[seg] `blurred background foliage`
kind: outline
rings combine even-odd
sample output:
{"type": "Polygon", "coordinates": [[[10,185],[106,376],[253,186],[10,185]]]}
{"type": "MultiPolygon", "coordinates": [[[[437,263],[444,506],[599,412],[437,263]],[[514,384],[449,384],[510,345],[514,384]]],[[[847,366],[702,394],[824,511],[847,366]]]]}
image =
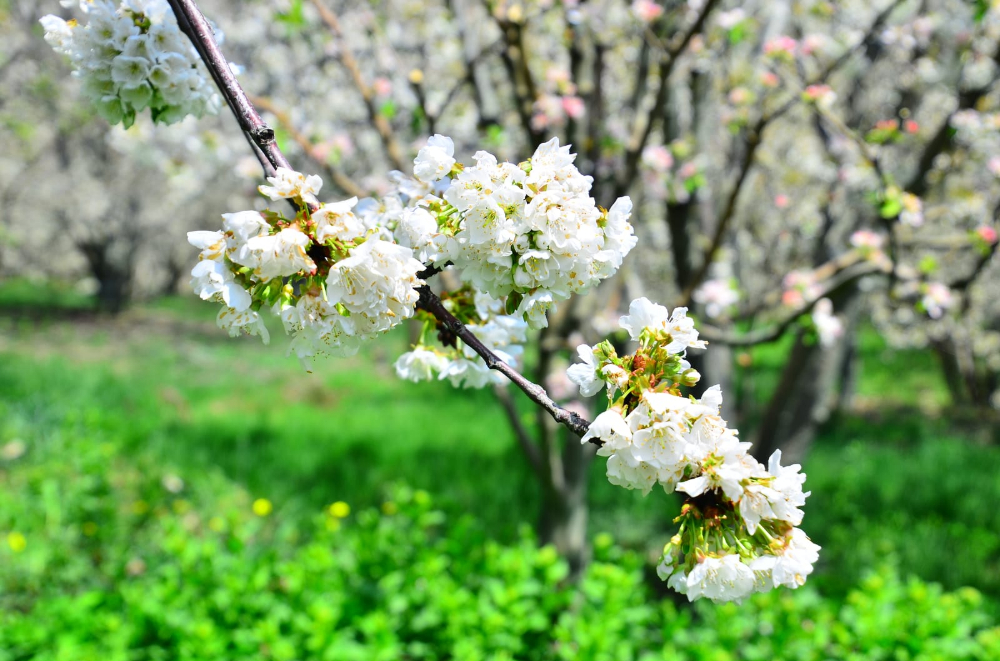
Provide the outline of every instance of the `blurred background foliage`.
{"type": "MultiPolygon", "coordinates": [[[[918,415],[916,405],[946,398],[946,390],[918,352],[888,350],[871,331],[863,333],[858,405],[824,425],[805,465],[812,493],[804,528],[825,550],[807,587],[757,596],[742,606],[690,605],[665,591],[652,568],[671,531],[669,513],[677,506],[659,493],[645,499],[607,484],[601,462],[590,466],[592,560],[575,585],[560,555],[534,538],[538,488],[498,405],[488,393],[456,391],[442,384],[414,385],[391,378],[391,359],[407,340],[399,333],[356,359],[323,362],[309,375],[281,347],[218,337],[208,308],[188,299],[163,299],[112,318],[91,315],[87,300],[66,289],[14,283],[0,289],[0,659],[834,659],[1000,659],[997,605],[1000,601],[1000,449],[973,424],[918,415]]],[[[761,390],[780,361],[780,346],[753,348],[751,361],[761,390]]]]}

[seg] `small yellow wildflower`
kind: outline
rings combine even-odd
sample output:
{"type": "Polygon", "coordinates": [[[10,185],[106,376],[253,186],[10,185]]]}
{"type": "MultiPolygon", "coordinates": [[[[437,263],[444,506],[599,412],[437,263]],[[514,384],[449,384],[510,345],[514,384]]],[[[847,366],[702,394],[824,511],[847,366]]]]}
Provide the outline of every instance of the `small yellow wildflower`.
{"type": "Polygon", "coordinates": [[[7,537],[7,541],[9,546],[13,552],[18,553],[22,552],[26,547],[26,539],[22,533],[14,531],[8,534],[7,537]]]}
{"type": "Polygon", "coordinates": [[[266,517],[272,512],[273,506],[271,502],[264,498],[259,498],[253,502],[252,507],[254,514],[260,517],[266,517]]]}
{"type": "Polygon", "coordinates": [[[350,513],[351,510],[349,504],[343,501],[337,501],[330,505],[328,509],[329,514],[334,517],[339,519],[347,517],[350,513]]]}
{"type": "Polygon", "coordinates": [[[381,508],[384,515],[391,515],[395,514],[398,510],[397,505],[391,501],[387,501],[382,504],[381,508]]]}

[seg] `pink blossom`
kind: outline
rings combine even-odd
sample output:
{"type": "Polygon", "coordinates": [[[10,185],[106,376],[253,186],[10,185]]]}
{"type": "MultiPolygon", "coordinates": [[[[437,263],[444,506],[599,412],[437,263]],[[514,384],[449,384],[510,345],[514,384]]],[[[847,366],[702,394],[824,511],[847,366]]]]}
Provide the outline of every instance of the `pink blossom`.
{"type": "Polygon", "coordinates": [[[916,121],[911,119],[904,122],[904,129],[906,133],[911,134],[916,134],[919,130],[919,123],[916,121]]]}
{"type": "Polygon", "coordinates": [[[648,167],[658,172],[666,172],[673,166],[673,157],[669,149],[661,145],[649,145],[643,150],[642,159],[643,163],[648,167]]]}
{"type": "Polygon", "coordinates": [[[787,195],[783,194],[779,194],[775,196],[774,201],[775,206],[779,209],[784,209],[788,207],[790,203],[790,199],[787,195]]]}
{"type": "Polygon", "coordinates": [[[382,77],[377,77],[372,84],[372,88],[377,96],[388,96],[392,91],[392,83],[388,78],[382,77]]]}
{"type": "Polygon", "coordinates": [[[556,85],[570,82],[570,75],[567,70],[559,67],[551,67],[546,70],[545,75],[546,79],[548,82],[556,85]]]}
{"type": "Polygon", "coordinates": [[[833,103],[836,98],[836,94],[829,85],[821,84],[814,84],[806,88],[803,95],[805,100],[819,103],[827,106],[833,103]]]}
{"type": "Polygon", "coordinates": [[[996,243],[998,239],[998,231],[992,227],[987,225],[983,225],[976,229],[975,231],[979,238],[981,239],[989,245],[996,243]]]}
{"type": "Polygon", "coordinates": [[[995,156],[990,158],[987,164],[987,167],[992,174],[1000,178],[1000,156],[995,156]]]}
{"type": "Polygon", "coordinates": [[[850,240],[851,245],[857,248],[877,250],[881,249],[884,242],[884,237],[878,233],[868,230],[858,230],[851,235],[850,240]]]}
{"type": "Polygon", "coordinates": [[[750,93],[745,87],[736,87],[730,91],[728,96],[729,102],[735,105],[741,105],[747,102],[750,98],[750,93]]]}
{"type": "Polygon", "coordinates": [[[566,115],[574,119],[579,119],[584,115],[585,109],[585,105],[583,99],[578,96],[564,96],[561,101],[563,110],[566,115]]]}
{"type": "Polygon", "coordinates": [[[782,298],[782,304],[788,307],[798,307],[804,303],[804,299],[801,292],[799,290],[791,289],[783,291],[782,298]]]}
{"type": "Polygon", "coordinates": [[[640,20],[647,23],[651,22],[659,17],[663,14],[663,7],[650,0],[635,0],[632,5],[632,11],[640,20]]]}
{"type": "Polygon", "coordinates": [[[807,56],[823,48],[826,43],[826,37],[821,34],[809,34],[802,40],[801,53],[807,56]]]}
{"type": "Polygon", "coordinates": [[[772,39],[765,43],[763,49],[765,54],[769,55],[794,57],[798,49],[798,42],[793,38],[787,35],[783,35],[772,39]]]}
{"type": "Polygon", "coordinates": [[[685,180],[697,174],[698,170],[697,165],[693,162],[686,162],[678,171],[678,175],[680,178],[685,180]]]}
{"type": "Polygon", "coordinates": [[[769,88],[773,88],[778,86],[780,82],[779,77],[775,73],[770,71],[766,71],[761,73],[760,77],[760,81],[762,85],[769,88]]]}
{"type": "Polygon", "coordinates": [[[921,302],[928,315],[933,319],[938,319],[942,317],[945,311],[951,307],[953,303],[953,296],[951,291],[945,284],[934,282],[928,282],[924,289],[924,295],[921,302]]]}
{"type": "Polygon", "coordinates": [[[341,132],[334,135],[332,139],[333,147],[337,149],[343,157],[348,157],[354,154],[355,150],[354,142],[349,134],[344,132],[341,132]]]}

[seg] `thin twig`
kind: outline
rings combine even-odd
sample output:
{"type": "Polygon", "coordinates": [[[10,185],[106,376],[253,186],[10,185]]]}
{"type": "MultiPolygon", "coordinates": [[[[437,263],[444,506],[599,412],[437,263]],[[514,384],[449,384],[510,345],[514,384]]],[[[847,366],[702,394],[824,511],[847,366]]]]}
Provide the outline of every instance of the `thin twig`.
{"type": "MultiPolygon", "coordinates": [[[[547,411],[556,422],[565,426],[579,436],[584,435],[591,424],[580,416],[559,406],[550,398],[544,388],[530,381],[501,359],[489,349],[460,321],[446,309],[442,302],[431,290],[428,285],[418,288],[420,296],[417,307],[431,313],[449,331],[460,339],[483,359],[489,369],[498,371],[505,376],[519,388],[534,402],[547,411]]],[[[602,444],[595,439],[595,443],[602,444]]]]}
{"type": "Polygon", "coordinates": [[[376,105],[373,90],[364,80],[360,67],[346,43],[337,15],[321,0],[312,0],[324,23],[335,37],[343,42],[338,50],[338,58],[343,65],[347,69],[356,88],[361,95],[368,113],[370,121],[379,135],[391,165],[394,169],[402,171],[406,169],[406,162],[389,122],[376,105]]]}
{"type": "Polygon", "coordinates": [[[327,177],[347,195],[361,197],[365,195],[364,190],[348,176],[326,160],[315,153],[315,145],[300,131],[296,128],[287,112],[280,109],[268,98],[257,96],[249,96],[251,102],[264,111],[272,114],[282,127],[299,146],[307,156],[323,169],[327,177]]]}

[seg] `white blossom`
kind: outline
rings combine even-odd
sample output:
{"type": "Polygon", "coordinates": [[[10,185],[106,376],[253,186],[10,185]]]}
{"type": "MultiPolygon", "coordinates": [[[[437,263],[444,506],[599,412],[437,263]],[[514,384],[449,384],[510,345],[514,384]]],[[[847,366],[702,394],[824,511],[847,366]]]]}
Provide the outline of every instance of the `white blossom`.
{"type": "Polygon", "coordinates": [[[286,199],[300,198],[307,202],[315,202],[317,194],[322,186],[322,179],[317,175],[306,175],[284,167],[277,167],[275,176],[266,178],[271,185],[262,185],[258,187],[260,193],[275,201],[286,199]]]}
{"type": "Polygon", "coordinates": [[[769,573],[773,587],[784,586],[794,589],[799,587],[805,583],[806,577],[812,573],[813,567],[818,560],[820,547],[811,541],[805,533],[799,528],[792,528],[784,542],[783,546],[774,554],[768,554],[758,558],[752,562],[751,567],[758,572],[769,573]]]}
{"type": "Polygon", "coordinates": [[[349,242],[364,235],[367,229],[363,222],[351,211],[358,203],[357,196],[344,201],[323,204],[311,217],[316,224],[316,241],[322,244],[331,239],[342,242],[349,242]]]}
{"type": "Polygon", "coordinates": [[[40,19],[47,41],[55,50],[69,59],[77,76],[81,77],[83,90],[103,117],[113,124],[121,122],[130,127],[137,113],[149,107],[155,122],[173,123],[190,114],[199,117],[207,113],[216,114],[221,106],[221,99],[191,42],[181,33],[168,4],[162,0],[135,1],[127,0],[117,5],[106,0],[78,3],[85,20],[71,23],[50,14],[40,19]]]}
{"type": "Polygon", "coordinates": [[[395,371],[400,378],[415,382],[432,380],[447,367],[448,359],[434,351],[418,347],[413,350],[402,354],[394,364],[395,371]]]}
{"type": "Polygon", "coordinates": [[[607,384],[601,377],[596,360],[593,347],[584,344],[577,347],[578,356],[582,362],[568,367],[567,373],[570,380],[579,386],[581,395],[585,397],[592,397],[605,388],[607,384]]]}
{"type": "Polygon", "coordinates": [[[420,181],[427,183],[431,183],[440,179],[448,174],[456,162],[454,158],[454,144],[451,138],[439,134],[435,135],[428,139],[427,145],[420,149],[414,163],[414,177],[420,181]]]}
{"type": "Polygon", "coordinates": [[[717,603],[741,600],[753,592],[755,581],[753,571],[743,563],[738,555],[730,554],[720,558],[708,556],[696,564],[686,578],[686,593],[690,601],[705,597],[717,603]]]}

